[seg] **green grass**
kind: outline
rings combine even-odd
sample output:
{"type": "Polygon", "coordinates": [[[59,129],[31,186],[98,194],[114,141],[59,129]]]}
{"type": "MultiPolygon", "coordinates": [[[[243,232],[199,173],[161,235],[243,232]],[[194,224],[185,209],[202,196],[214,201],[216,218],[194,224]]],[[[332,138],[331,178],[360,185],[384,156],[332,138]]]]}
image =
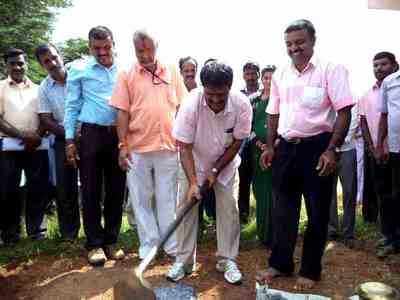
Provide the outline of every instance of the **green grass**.
{"type": "MultiPolygon", "coordinates": [[[[27,238],[25,233],[22,234],[23,238],[18,244],[12,247],[0,246],[0,267],[3,267],[10,263],[28,262],[41,255],[50,255],[62,257],[72,257],[84,253],[84,243],[85,239],[82,226],[79,234],[79,238],[77,242],[71,245],[66,243],[61,242],[58,227],[57,219],[54,215],[48,218],[48,227],[47,239],[40,241],[33,241],[27,238]]],[[[133,230],[129,224],[126,216],[124,215],[119,240],[119,245],[125,249],[131,251],[138,248],[138,239],[136,231],[133,230]]],[[[251,200],[250,218],[248,224],[242,227],[241,236],[242,243],[253,242],[257,240],[256,232],[255,209],[255,201],[252,195],[251,200]]],[[[363,240],[376,239],[379,235],[375,225],[366,224],[358,211],[356,221],[356,234],[358,238],[363,240]]],[[[301,210],[299,230],[302,234],[306,228],[307,218],[304,203],[301,210]]],[[[201,243],[215,239],[215,231],[211,230],[204,235],[200,242],[201,243]]],[[[205,216],[206,227],[213,229],[216,223],[205,216]]],[[[339,217],[342,215],[341,199],[339,199],[339,217]]]]}
{"type": "MultiPolygon", "coordinates": [[[[78,241],[72,244],[64,242],[60,239],[60,235],[58,229],[58,224],[56,215],[48,217],[47,230],[47,239],[39,241],[33,241],[26,237],[26,232],[22,231],[22,239],[18,244],[11,247],[0,246],[0,267],[3,267],[8,264],[14,262],[26,262],[32,260],[41,255],[50,255],[64,257],[73,257],[80,253],[84,250],[84,246],[85,238],[82,225],[80,231],[78,241]]],[[[126,215],[124,216],[122,222],[121,231],[118,244],[125,249],[132,249],[138,246],[138,238],[135,230],[134,232],[128,223],[126,215]]]]}

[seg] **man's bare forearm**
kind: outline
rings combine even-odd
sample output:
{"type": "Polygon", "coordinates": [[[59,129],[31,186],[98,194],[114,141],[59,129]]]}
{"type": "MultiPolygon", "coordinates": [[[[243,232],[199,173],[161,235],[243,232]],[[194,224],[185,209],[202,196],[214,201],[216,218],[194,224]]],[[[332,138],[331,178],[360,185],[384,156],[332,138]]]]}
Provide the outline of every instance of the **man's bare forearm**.
{"type": "Polygon", "coordinates": [[[379,121],[378,136],[378,143],[377,147],[378,147],[382,148],[385,140],[387,136],[388,130],[388,114],[386,113],[381,113],[381,116],[379,121]]]}
{"type": "Polygon", "coordinates": [[[351,118],[351,110],[352,106],[347,106],[338,111],[336,120],[334,124],[333,133],[328,146],[328,149],[333,149],[342,145],[349,129],[351,118]]]}
{"type": "Polygon", "coordinates": [[[118,110],[117,119],[117,132],[120,143],[121,142],[125,143],[128,132],[129,120],[129,113],[125,111],[121,110],[118,110]]]}
{"type": "Polygon", "coordinates": [[[193,154],[193,145],[180,142],[178,142],[178,144],[180,156],[181,163],[185,173],[190,185],[196,185],[198,184],[197,179],[195,168],[195,164],[193,154]]]}
{"type": "Polygon", "coordinates": [[[370,148],[375,146],[374,145],[371,136],[368,126],[368,123],[365,117],[366,116],[361,116],[360,119],[360,123],[362,134],[364,141],[365,144],[368,149],[372,149],[370,148]]]}
{"type": "Polygon", "coordinates": [[[65,136],[65,134],[64,127],[58,124],[58,122],[53,118],[51,114],[46,114],[39,114],[41,125],[44,129],[49,131],[57,136],[65,136]]]}
{"type": "Polygon", "coordinates": [[[2,118],[0,118],[0,131],[10,137],[14,137],[18,138],[23,139],[24,135],[24,133],[23,132],[19,130],[8,122],[2,118]]]}
{"type": "Polygon", "coordinates": [[[267,131],[266,142],[268,147],[273,147],[274,144],[276,139],[277,139],[278,135],[277,131],[279,122],[279,114],[274,115],[270,114],[267,114],[266,124],[267,126],[267,131]]]}
{"type": "Polygon", "coordinates": [[[218,174],[220,172],[232,161],[239,151],[243,140],[238,140],[234,139],[233,143],[228,147],[220,158],[215,162],[214,167],[218,170],[218,174]]]}

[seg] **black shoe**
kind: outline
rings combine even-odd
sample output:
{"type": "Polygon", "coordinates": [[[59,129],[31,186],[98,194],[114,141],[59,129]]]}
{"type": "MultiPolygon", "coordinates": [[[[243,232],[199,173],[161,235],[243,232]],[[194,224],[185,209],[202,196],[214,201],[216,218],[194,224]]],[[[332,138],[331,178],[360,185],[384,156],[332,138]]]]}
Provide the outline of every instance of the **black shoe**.
{"type": "Polygon", "coordinates": [[[29,236],[30,239],[34,241],[40,241],[46,239],[46,237],[45,233],[37,233],[39,234],[34,234],[29,236]]]}
{"type": "Polygon", "coordinates": [[[3,240],[3,245],[6,247],[11,247],[18,243],[20,241],[20,237],[18,236],[15,236],[11,237],[4,237],[3,240]]]}
{"type": "Polygon", "coordinates": [[[352,249],[358,248],[358,241],[354,238],[345,238],[343,241],[343,243],[347,248],[352,249]]]}
{"type": "Polygon", "coordinates": [[[330,241],[336,241],[340,238],[339,237],[337,233],[328,233],[328,235],[327,240],[330,241]]]}

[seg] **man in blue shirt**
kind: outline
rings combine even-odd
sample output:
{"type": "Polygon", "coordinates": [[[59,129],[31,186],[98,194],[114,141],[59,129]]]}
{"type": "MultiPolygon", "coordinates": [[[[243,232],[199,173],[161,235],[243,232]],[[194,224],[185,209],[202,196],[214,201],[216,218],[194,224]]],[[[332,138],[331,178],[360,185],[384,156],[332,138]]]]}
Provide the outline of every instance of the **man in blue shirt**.
{"type": "Polygon", "coordinates": [[[89,263],[93,265],[103,265],[107,257],[113,259],[122,259],[124,255],[122,249],[117,249],[116,244],[122,220],[124,190],[126,178],[124,173],[118,166],[118,139],[115,124],[117,113],[113,107],[109,106],[109,102],[117,77],[117,67],[114,60],[114,44],[112,32],[104,26],[99,26],[91,29],[89,33],[89,46],[92,57],[84,61],[75,62],[68,73],[64,123],[66,142],[66,154],[68,162],[76,168],[79,164],[82,187],[83,224],[87,240],[86,245],[89,263]],[[104,228],[101,224],[102,211],[101,206],[103,179],[105,191],[103,215],[104,219],[104,228]],[[78,122],[82,124],[78,150],[76,131],[78,122]]]}
{"type": "Polygon", "coordinates": [[[63,60],[55,46],[51,44],[43,44],[38,47],[35,52],[35,56],[43,68],[47,71],[48,75],[42,82],[39,89],[39,116],[42,127],[47,130],[55,136],[55,141],[54,145],[55,153],[56,177],[56,189],[57,195],[56,199],[59,228],[62,239],[68,241],[72,241],[77,238],[80,226],[80,217],[78,199],[78,173],[76,168],[66,164],[65,149],[65,131],[63,126],[64,114],[64,106],[66,94],[66,86],[67,72],[64,66],[63,60]]]}

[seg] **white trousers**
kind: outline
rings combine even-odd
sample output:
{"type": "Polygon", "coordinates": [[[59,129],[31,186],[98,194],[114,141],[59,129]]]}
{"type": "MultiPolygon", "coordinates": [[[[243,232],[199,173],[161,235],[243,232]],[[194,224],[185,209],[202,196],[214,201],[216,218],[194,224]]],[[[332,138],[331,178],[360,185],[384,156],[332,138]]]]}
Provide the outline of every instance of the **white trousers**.
{"type": "MultiPolygon", "coordinates": [[[[139,255],[142,259],[147,255],[148,251],[157,243],[165,232],[169,224],[174,220],[175,216],[177,188],[178,157],[176,152],[166,151],[155,151],[157,152],[139,153],[131,153],[132,161],[131,167],[127,175],[128,188],[130,193],[129,200],[134,211],[140,243],[139,251],[139,255]],[[154,209],[152,203],[152,197],[154,193],[155,199],[155,204],[154,209]]],[[[165,252],[170,255],[176,255],[176,249],[177,245],[176,238],[176,234],[172,234],[168,240],[164,245],[165,252]]]]}
{"type": "MultiPolygon", "coordinates": [[[[217,253],[216,254],[217,258],[225,258],[235,260],[239,252],[240,230],[240,225],[237,194],[239,179],[236,171],[235,176],[231,179],[229,183],[225,186],[218,182],[214,183],[214,188],[216,200],[217,253]]],[[[178,244],[176,261],[186,264],[196,263],[196,251],[198,228],[199,214],[199,205],[196,205],[185,217],[182,222],[177,231],[177,236],[178,244]]],[[[186,200],[186,195],[188,188],[188,182],[181,166],[178,173],[178,211],[181,203],[186,200]]]]}

